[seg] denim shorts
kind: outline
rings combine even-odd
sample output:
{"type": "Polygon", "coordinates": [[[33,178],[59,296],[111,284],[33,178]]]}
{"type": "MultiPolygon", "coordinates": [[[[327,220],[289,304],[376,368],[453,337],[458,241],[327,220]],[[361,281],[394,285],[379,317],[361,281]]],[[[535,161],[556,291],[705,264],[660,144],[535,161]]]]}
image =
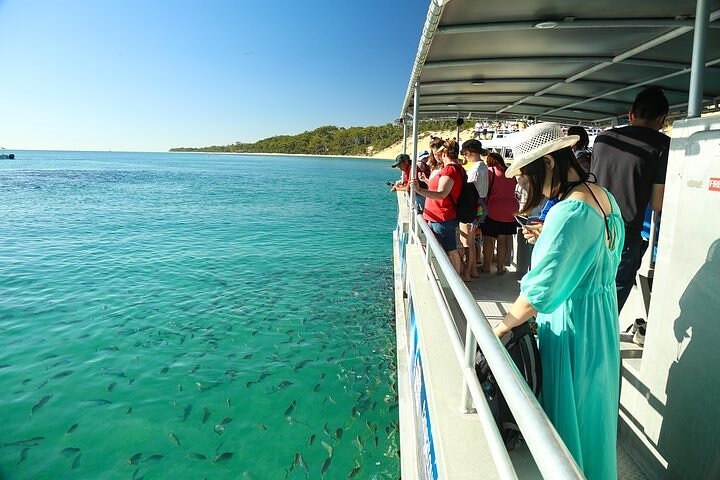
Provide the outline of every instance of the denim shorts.
{"type": "Polygon", "coordinates": [[[428,221],[428,225],[435,235],[436,238],[446,252],[457,250],[457,230],[459,223],[457,219],[440,222],[436,222],[428,221]]]}

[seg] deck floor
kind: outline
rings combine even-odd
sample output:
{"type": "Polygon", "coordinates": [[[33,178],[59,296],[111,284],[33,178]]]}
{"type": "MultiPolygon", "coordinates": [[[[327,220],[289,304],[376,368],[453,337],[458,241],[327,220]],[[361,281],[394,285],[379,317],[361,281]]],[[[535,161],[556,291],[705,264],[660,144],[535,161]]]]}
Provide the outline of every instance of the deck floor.
{"type": "MultiPolygon", "coordinates": [[[[501,321],[519,293],[519,284],[522,276],[516,272],[514,265],[509,267],[507,273],[503,275],[497,275],[494,270],[489,274],[481,274],[479,278],[474,279],[466,284],[472,294],[488,320],[493,326],[501,321]]],[[[623,480],[645,480],[650,478],[635,461],[629,452],[621,438],[618,443],[618,479],[623,480]]],[[[642,356],[642,349],[633,343],[631,334],[621,333],[621,356],[623,364],[630,365],[638,371],[642,356]]],[[[639,291],[634,290],[622,312],[620,320],[621,330],[625,330],[635,319],[643,316],[643,309],[639,291]]],[[[541,478],[526,447],[512,452],[513,461],[517,465],[520,478],[541,478]]],[[[465,332],[465,325],[458,325],[458,332],[465,332]]]]}

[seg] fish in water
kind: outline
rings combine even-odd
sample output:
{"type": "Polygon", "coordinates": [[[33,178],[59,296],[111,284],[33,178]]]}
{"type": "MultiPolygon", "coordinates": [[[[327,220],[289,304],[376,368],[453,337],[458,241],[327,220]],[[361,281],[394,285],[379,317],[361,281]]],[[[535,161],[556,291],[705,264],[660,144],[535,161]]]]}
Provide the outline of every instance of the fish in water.
{"type": "Polygon", "coordinates": [[[224,426],[229,424],[234,420],[230,417],[225,417],[221,422],[220,424],[224,426]]]}
{"type": "Polygon", "coordinates": [[[26,447],[22,449],[20,453],[20,457],[18,463],[17,462],[18,465],[26,460],[28,453],[30,449],[29,447],[26,447]]]}
{"type": "Polygon", "coordinates": [[[329,444],[324,441],[321,441],[321,445],[325,448],[328,453],[328,456],[331,457],[333,456],[333,447],[329,444]]]}
{"type": "Polygon", "coordinates": [[[194,452],[189,452],[187,455],[188,458],[196,459],[201,460],[206,460],[207,458],[206,456],[200,453],[194,452]]]}
{"type": "Polygon", "coordinates": [[[37,446],[39,441],[43,441],[46,437],[38,436],[27,439],[8,443],[0,443],[0,447],[13,446],[19,445],[20,446],[37,446]]]}
{"type": "Polygon", "coordinates": [[[131,414],[133,410],[133,407],[128,407],[125,412],[125,414],[131,414]]]}
{"type": "Polygon", "coordinates": [[[78,423],[74,423],[76,424],[71,425],[65,433],[65,435],[69,435],[73,433],[77,428],[78,427],[78,423]]]}
{"type": "Polygon", "coordinates": [[[109,400],[105,399],[93,399],[91,400],[85,400],[85,402],[89,403],[93,403],[97,405],[103,405],[112,404],[113,402],[109,400]]]}
{"type": "Polygon", "coordinates": [[[51,377],[51,379],[56,379],[65,377],[71,375],[73,372],[73,370],[68,370],[58,373],[51,377]]]}
{"type": "Polygon", "coordinates": [[[160,454],[154,454],[150,456],[143,459],[142,460],[143,463],[154,462],[161,460],[164,456],[160,454]]]}
{"type": "Polygon", "coordinates": [[[112,392],[116,385],[116,382],[112,382],[107,386],[107,390],[108,392],[112,392]]]}
{"type": "Polygon", "coordinates": [[[309,476],[309,472],[308,467],[301,453],[296,452],[294,456],[293,462],[289,469],[286,470],[286,478],[293,472],[296,467],[302,468],[305,472],[306,478],[310,477],[309,476]]]}
{"type": "Polygon", "coordinates": [[[295,453],[294,464],[294,465],[298,466],[303,469],[306,473],[306,477],[307,476],[308,468],[304,458],[301,453],[295,453]]]}
{"type": "Polygon", "coordinates": [[[183,412],[183,416],[182,420],[183,422],[186,421],[190,414],[193,408],[194,407],[190,404],[189,404],[184,408],[183,412]]]}
{"type": "Polygon", "coordinates": [[[171,433],[168,434],[168,436],[172,442],[178,446],[180,446],[181,445],[180,441],[177,436],[177,435],[171,432],[171,433]]]}
{"type": "Polygon", "coordinates": [[[168,372],[170,367],[166,366],[164,367],[160,370],[160,373],[164,374],[168,372]]]}
{"type": "Polygon", "coordinates": [[[302,361],[301,362],[294,366],[293,371],[296,372],[301,369],[305,367],[311,360],[307,359],[302,361]]]}
{"type": "Polygon", "coordinates": [[[131,456],[127,461],[128,465],[133,465],[138,464],[142,457],[142,453],[138,452],[131,456]]]}
{"type": "Polygon", "coordinates": [[[315,440],[316,436],[317,435],[313,434],[309,437],[308,446],[308,447],[312,446],[315,440]]]}
{"type": "Polygon", "coordinates": [[[294,399],[289,405],[285,411],[284,414],[285,417],[287,417],[291,416],[295,409],[296,405],[296,401],[294,399]]]}
{"type": "Polygon", "coordinates": [[[30,417],[31,417],[50,400],[53,396],[54,395],[50,394],[45,396],[41,399],[32,407],[30,417]]]}
{"type": "Polygon", "coordinates": [[[321,475],[325,476],[324,475],[327,471],[329,467],[331,462],[331,458],[326,458],[321,467],[321,475]]]}
{"type": "Polygon", "coordinates": [[[204,424],[206,423],[209,418],[211,414],[210,410],[206,407],[203,407],[202,414],[201,423],[204,424]]]}
{"type": "Polygon", "coordinates": [[[76,457],[74,459],[71,465],[71,470],[73,470],[80,466],[80,459],[82,455],[83,454],[78,453],[76,457]]]}
{"type": "Polygon", "coordinates": [[[341,428],[337,428],[335,432],[335,436],[338,440],[342,439],[343,433],[343,429],[341,428]]]}
{"type": "Polygon", "coordinates": [[[67,457],[70,457],[75,455],[79,453],[80,449],[76,447],[67,447],[60,452],[60,455],[67,457]]]}
{"type": "Polygon", "coordinates": [[[223,452],[215,457],[212,462],[217,464],[226,462],[232,458],[233,456],[233,452],[223,452]]]}

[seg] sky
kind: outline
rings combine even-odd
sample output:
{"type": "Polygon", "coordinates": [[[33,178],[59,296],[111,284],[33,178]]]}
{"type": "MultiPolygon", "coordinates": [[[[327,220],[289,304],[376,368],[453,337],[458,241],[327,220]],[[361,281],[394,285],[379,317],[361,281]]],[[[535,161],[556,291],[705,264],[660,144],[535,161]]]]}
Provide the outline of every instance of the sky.
{"type": "Polygon", "coordinates": [[[163,151],[180,146],[197,147],[252,142],[275,135],[294,135],[326,125],[343,127],[381,125],[393,122],[399,116],[430,0],[0,0],[0,148],[17,149],[124,151],[163,151]]]}

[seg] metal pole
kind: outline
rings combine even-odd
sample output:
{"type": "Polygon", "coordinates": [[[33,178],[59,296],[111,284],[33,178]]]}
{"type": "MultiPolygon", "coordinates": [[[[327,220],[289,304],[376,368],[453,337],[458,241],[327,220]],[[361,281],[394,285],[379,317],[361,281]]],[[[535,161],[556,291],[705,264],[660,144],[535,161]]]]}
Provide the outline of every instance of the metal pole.
{"type": "MultiPolygon", "coordinates": [[[[465,354],[463,367],[469,368],[474,371],[475,363],[475,353],[477,346],[477,342],[471,327],[469,323],[467,323],[465,339],[465,354]]],[[[474,409],[471,396],[470,390],[467,382],[463,382],[463,386],[460,409],[464,413],[472,413],[474,409]]]]}
{"type": "MultiPolygon", "coordinates": [[[[415,85],[414,94],[413,117],[413,150],[411,172],[410,178],[413,182],[417,177],[417,170],[418,138],[419,134],[418,130],[419,126],[418,124],[419,106],[419,82],[416,81],[415,85]]],[[[416,194],[414,190],[410,190],[410,196],[411,210],[413,217],[416,212],[415,208],[416,204],[416,194]]],[[[413,235],[416,230],[415,222],[411,223],[413,235]]]]}
{"type": "Polygon", "coordinates": [[[709,22],[709,5],[707,0],[697,0],[696,9],[695,27],[693,41],[693,50],[690,77],[688,108],[687,118],[697,118],[701,116],[702,107],[703,83],[707,33],[709,22]]]}
{"type": "Polygon", "coordinates": [[[407,153],[407,125],[406,121],[407,119],[405,115],[402,116],[401,119],[403,127],[403,142],[402,153],[407,153]]]}

